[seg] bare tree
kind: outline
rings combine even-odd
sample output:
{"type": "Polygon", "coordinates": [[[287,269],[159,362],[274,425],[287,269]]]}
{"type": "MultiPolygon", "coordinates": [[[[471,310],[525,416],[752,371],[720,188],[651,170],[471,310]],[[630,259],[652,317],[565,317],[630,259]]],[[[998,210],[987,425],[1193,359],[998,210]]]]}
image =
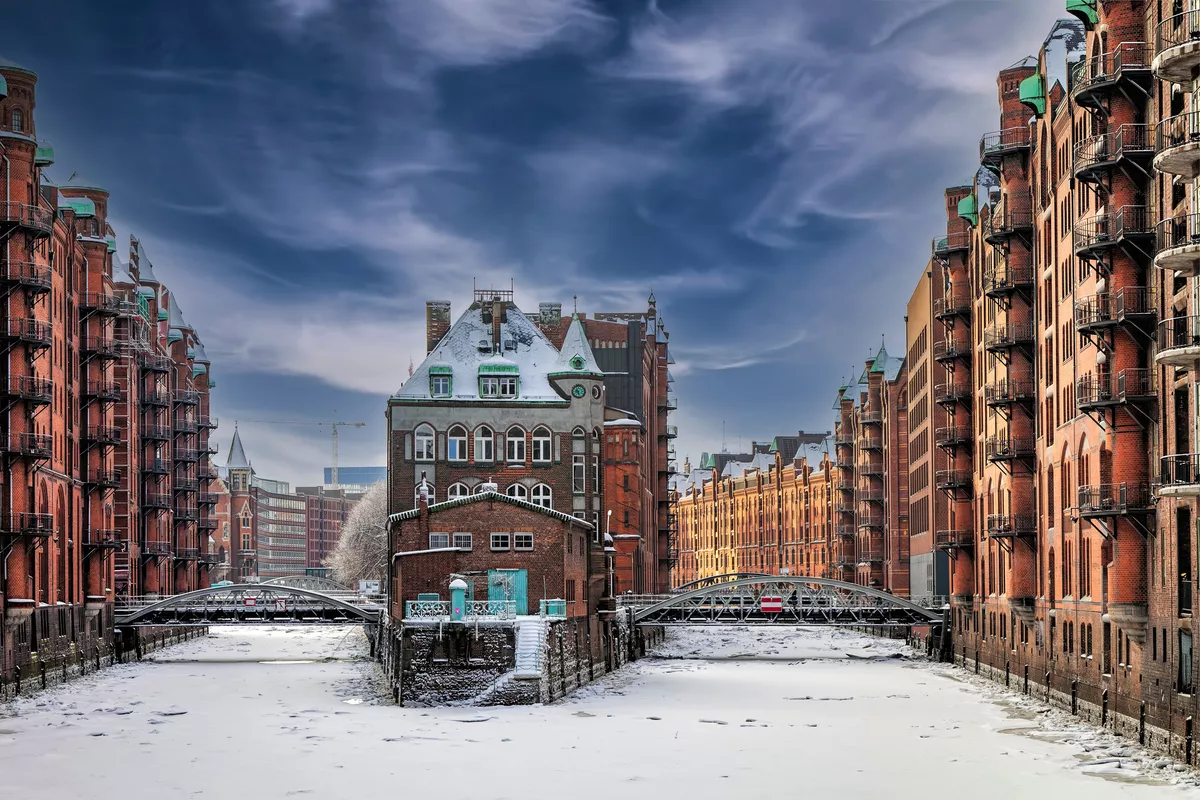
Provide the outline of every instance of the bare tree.
{"type": "Polygon", "coordinates": [[[386,484],[381,482],[371,487],[355,505],[342,529],[340,540],[326,564],[332,568],[334,579],[346,586],[357,586],[359,580],[380,580],[384,578],[388,562],[386,525],[387,511],[386,484]]]}

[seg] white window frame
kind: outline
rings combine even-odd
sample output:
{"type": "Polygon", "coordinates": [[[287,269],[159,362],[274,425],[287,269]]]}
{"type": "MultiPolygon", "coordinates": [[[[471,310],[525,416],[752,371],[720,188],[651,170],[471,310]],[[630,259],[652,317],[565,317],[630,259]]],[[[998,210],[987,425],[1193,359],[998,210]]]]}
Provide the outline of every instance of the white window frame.
{"type": "Polygon", "coordinates": [[[447,488],[447,500],[470,496],[471,492],[465,483],[457,482],[447,488]]]}
{"type": "Polygon", "coordinates": [[[495,432],[490,426],[482,426],[474,432],[475,444],[474,461],[480,463],[490,463],[494,462],[494,454],[495,432]],[[486,436],[481,432],[487,431],[486,436]]]}
{"type": "Polygon", "coordinates": [[[414,461],[423,462],[435,461],[436,447],[436,434],[432,426],[424,423],[416,428],[414,434],[414,461]]]}
{"type": "Polygon", "coordinates": [[[447,548],[450,546],[451,534],[447,532],[429,532],[429,549],[436,549],[447,548]]]}
{"type": "Polygon", "coordinates": [[[506,491],[506,495],[513,498],[528,501],[529,499],[529,491],[527,487],[519,483],[514,483],[509,486],[506,491]]]}
{"type": "MultiPolygon", "coordinates": [[[[428,491],[428,504],[433,505],[436,501],[436,488],[432,483],[426,482],[426,484],[428,491]]],[[[415,507],[419,506],[421,489],[421,484],[419,481],[414,488],[414,501],[415,507]]]]}
{"type": "Polygon", "coordinates": [[[473,534],[469,532],[455,532],[452,536],[453,546],[457,548],[461,551],[471,551],[473,548],[473,534]]]}
{"type": "Polygon", "coordinates": [[[534,504],[549,509],[553,507],[552,503],[553,495],[552,488],[546,484],[543,483],[535,485],[530,493],[529,500],[534,504]]]}
{"type": "Polygon", "coordinates": [[[430,392],[432,397],[449,397],[452,393],[452,376],[447,374],[436,374],[430,376],[430,392]],[[444,384],[444,388],[440,388],[440,384],[444,384]]]}
{"type": "Polygon", "coordinates": [[[455,424],[451,426],[447,434],[447,461],[463,462],[467,461],[468,449],[468,435],[465,426],[455,424]],[[461,435],[455,435],[456,430],[461,431],[461,435]]]}
{"type": "Polygon", "coordinates": [[[577,495],[586,493],[586,456],[579,454],[572,455],[572,492],[577,495]]]}
{"type": "Polygon", "coordinates": [[[496,552],[508,552],[511,548],[511,534],[504,532],[494,532],[490,534],[490,550],[496,552]]]}
{"type": "Polygon", "coordinates": [[[497,398],[500,396],[499,389],[499,378],[495,376],[484,376],[480,378],[480,396],[484,398],[497,398]]]}
{"type": "Polygon", "coordinates": [[[533,431],[532,440],[532,460],[536,463],[550,463],[552,459],[552,434],[546,427],[540,426],[533,431]]]}
{"type": "Polygon", "coordinates": [[[526,460],[526,446],[525,431],[517,426],[513,426],[505,433],[506,462],[510,464],[524,464],[526,460]],[[513,431],[519,432],[519,436],[513,436],[513,431]]]}
{"type": "Polygon", "coordinates": [[[498,397],[509,399],[518,397],[518,382],[516,376],[503,376],[498,379],[499,387],[498,397]]]}
{"type": "Polygon", "coordinates": [[[525,552],[531,552],[534,548],[534,538],[532,532],[515,532],[512,537],[514,551],[525,552]]]}

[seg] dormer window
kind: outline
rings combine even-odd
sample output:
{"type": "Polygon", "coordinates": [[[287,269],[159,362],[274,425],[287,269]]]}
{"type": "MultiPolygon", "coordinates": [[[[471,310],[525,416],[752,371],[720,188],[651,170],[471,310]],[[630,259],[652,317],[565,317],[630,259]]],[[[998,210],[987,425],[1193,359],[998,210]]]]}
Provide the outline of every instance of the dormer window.
{"type": "Polygon", "coordinates": [[[432,366],[430,369],[430,392],[432,397],[437,398],[451,397],[453,391],[452,368],[443,366],[432,366]]]}
{"type": "Polygon", "coordinates": [[[499,363],[501,364],[484,364],[480,366],[479,387],[480,397],[490,399],[512,399],[517,397],[519,393],[518,367],[514,364],[499,363]]]}

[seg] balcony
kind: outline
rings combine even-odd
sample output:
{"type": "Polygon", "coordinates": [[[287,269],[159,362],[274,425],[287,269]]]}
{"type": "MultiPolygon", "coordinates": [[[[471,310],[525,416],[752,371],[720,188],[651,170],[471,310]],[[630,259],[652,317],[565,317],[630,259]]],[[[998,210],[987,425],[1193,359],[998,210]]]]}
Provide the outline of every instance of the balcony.
{"type": "Polygon", "coordinates": [[[1161,457],[1159,483],[1155,490],[1160,496],[1175,497],[1185,497],[1200,496],[1200,454],[1191,453],[1169,455],[1161,457]]]}
{"type": "Polygon", "coordinates": [[[1154,75],[1163,81],[1180,84],[1190,85],[1193,79],[1193,74],[1200,65],[1200,11],[1190,10],[1169,17],[1161,21],[1156,29],[1155,56],[1151,65],[1154,75]]]}
{"type": "Polygon", "coordinates": [[[173,488],[175,492],[181,492],[194,493],[198,491],[199,487],[199,482],[196,478],[182,477],[176,477],[173,481],[173,488]]]}
{"type": "Polygon", "coordinates": [[[968,446],[973,442],[974,438],[972,431],[966,427],[942,427],[935,430],[935,445],[938,447],[951,450],[962,446],[968,446]]]}
{"type": "Polygon", "coordinates": [[[173,559],[177,561],[198,561],[200,557],[200,553],[198,548],[175,548],[172,554],[173,559]]]}
{"type": "Polygon", "coordinates": [[[123,302],[118,296],[97,292],[90,292],[82,295],[79,301],[80,308],[86,312],[93,312],[105,316],[118,316],[122,308],[123,302]]]}
{"type": "Polygon", "coordinates": [[[966,470],[938,470],[935,474],[935,485],[938,490],[949,492],[953,492],[969,490],[973,489],[973,477],[971,472],[966,470]]]}
{"type": "Polygon", "coordinates": [[[863,463],[858,465],[857,470],[860,475],[867,477],[881,477],[884,472],[884,468],[882,464],[863,463]]]}
{"type": "Polygon", "coordinates": [[[193,434],[198,431],[198,426],[195,420],[176,418],[173,423],[174,433],[193,434]]]}
{"type": "Polygon", "coordinates": [[[212,492],[199,492],[197,501],[199,505],[215,505],[219,503],[220,499],[220,493],[212,492]]]}
{"type": "Polygon", "coordinates": [[[178,522],[185,522],[198,521],[199,517],[199,512],[198,507],[192,506],[173,506],[175,520],[178,522]]]}
{"type": "Polygon", "coordinates": [[[151,407],[169,407],[171,400],[170,395],[166,391],[160,390],[150,390],[143,393],[141,399],[141,405],[151,407]]]}
{"type": "Polygon", "coordinates": [[[1144,287],[1124,287],[1113,294],[1099,293],[1076,301],[1074,317],[1076,330],[1080,333],[1091,334],[1122,324],[1129,324],[1147,331],[1152,330],[1157,314],[1154,290],[1144,287]]]}
{"type": "Polygon", "coordinates": [[[1135,124],[1125,124],[1112,131],[1082,139],[1075,147],[1073,159],[1073,171],[1076,178],[1083,182],[1105,184],[1115,171],[1131,167],[1144,174],[1149,172],[1149,166],[1154,154],[1154,139],[1149,125],[1135,124]]]}
{"type": "Polygon", "coordinates": [[[1126,369],[1119,373],[1115,381],[1110,374],[1084,376],[1076,382],[1076,398],[1077,408],[1082,414],[1130,404],[1138,404],[1143,405],[1155,402],[1157,398],[1152,369],[1126,369]]]}
{"type": "Polygon", "coordinates": [[[17,375],[9,375],[7,383],[7,397],[17,399],[31,404],[44,405],[53,402],[53,384],[49,379],[17,375]]]}
{"type": "Polygon", "coordinates": [[[1194,277],[1200,274],[1200,214],[1184,214],[1160,220],[1156,227],[1155,253],[1153,263],[1158,268],[1171,271],[1182,277],[1194,277]]]}
{"type": "Polygon", "coordinates": [[[883,503],[887,500],[883,489],[865,489],[858,494],[858,500],[867,503],[883,503]]]}
{"type": "Polygon", "coordinates": [[[148,425],[141,426],[141,436],[144,440],[155,441],[169,441],[171,438],[171,431],[167,426],[159,425],[148,425]]]}
{"type": "Polygon", "coordinates": [[[1031,145],[1030,130],[1028,126],[1023,126],[1006,129],[985,134],[981,139],[979,148],[981,165],[998,174],[1001,170],[1004,158],[1013,155],[1027,155],[1031,145]]]}
{"type": "Polygon", "coordinates": [[[835,511],[839,514],[852,514],[856,512],[856,507],[852,500],[839,500],[835,505],[835,511]]]}
{"type": "Polygon", "coordinates": [[[852,525],[837,525],[835,531],[837,536],[845,538],[847,537],[852,538],[857,535],[857,528],[852,525]]]}
{"type": "Polygon", "coordinates": [[[0,438],[4,445],[7,454],[36,459],[48,459],[52,454],[52,436],[45,434],[23,433],[9,433],[6,439],[0,438]]]}
{"type": "Polygon", "coordinates": [[[175,461],[180,462],[195,462],[199,460],[199,453],[196,449],[188,448],[175,448],[173,453],[175,461]]]}
{"type": "Polygon", "coordinates": [[[174,402],[178,405],[194,405],[198,404],[200,400],[200,396],[198,392],[193,390],[177,390],[174,394],[174,402]]]}
{"type": "Polygon", "coordinates": [[[988,461],[992,463],[1009,463],[1019,460],[1032,460],[1036,454],[1036,446],[1033,437],[990,437],[985,444],[985,454],[988,461]]]}
{"type": "Polygon", "coordinates": [[[37,237],[43,237],[49,235],[52,230],[56,212],[52,209],[15,202],[0,202],[0,231],[18,227],[37,237]]]}
{"type": "Polygon", "coordinates": [[[103,489],[115,489],[121,487],[122,473],[117,470],[93,470],[88,475],[86,483],[91,486],[103,489]]]}
{"type": "Polygon", "coordinates": [[[52,344],[53,328],[50,323],[31,318],[18,318],[10,317],[4,329],[0,331],[6,340],[13,343],[20,342],[36,348],[47,348],[52,344]]]}
{"type": "Polygon", "coordinates": [[[124,393],[121,387],[118,383],[111,381],[101,381],[89,380],[86,385],[85,393],[87,397],[108,402],[117,402],[124,398],[124,393]]]}
{"type": "Polygon", "coordinates": [[[881,451],[883,448],[883,440],[880,438],[864,438],[859,441],[859,449],[865,451],[881,451]]]}
{"type": "Polygon", "coordinates": [[[1112,51],[1083,59],[1072,70],[1070,83],[1072,96],[1080,106],[1102,110],[1106,110],[1108,100],[1118,94],[1135,92],[1142,97],[1149,97],[1152,79],[1149,46],[1144,42],[1122,42],[1112,51]]]}
{"type": "Polygon", "coordinates": [[[86,429],[84,438],[88,442],[95,444],[106,446],[112,446],[122,443],[122,434],[121,429],[114,426],[109,426],[97,425],[95,426],[90,426],[86,429]]]}
{"type": "MultiPolygon", "coordinates": [[[[666,425],[663,430],[663,435],[670,440],[678,437],[678,425],[666,425]]],[[[215,427],[215,424],[211,426],[203,426],[206,427],[215,427]]]]}
{"type": "Polygon", "coordinates": [[[1014,266],[1006,262],[987,270],[984,275],[984,291],[986,296],[992,299],[1002,299],[1007,298],[1018,292],[1031,292],[1034,286],[1034,271],[1032,265],[1026,265],[1014,266]]]}
{"type": "MultiPolygon", "coordinates": [[[[219,422],[217,418],[211,418],[207,416],[198,416],[197,421],[198,427],[203,430],[217,429],[219,422]]],[[[669,438],[673,438],[677,436],[677,426],[669,425],[667,428],[667,434],[669,438]]]]}
{"type": "Polygon", "coordinates": [[[201,465],[198,470],[198,476],[201,480],[210,481],[218,479],[219,475],[216,469],[207,465],[201,465]]]}
{"type": "Polygon", "coordinates": [[[855,445],[856,439],[853,435],[838,433],[835,437],[835,445],[840,447],[843,446],[851,447],[855,445]]]}
{"type": "Polygon", "coordinates": [[[0,283],[10,286],[20,286],[31,292],[40,294],[50,291],[52,284],[52,271],[50,267],[30,262],[7,262],[0,265],[0,283]]]}
{"type": "MultiPolygon", "coordinates": [[[[1033,216],[1031,211],[1025,210],[1011,210],[1000,208],[986,218],[982,226],[983,235],[986,242],[994,246],[1007,246],[1012,239],[1019,237],[1027,242],[1031,240],[1033,231],[1033,216]]],[[[1025,202],[1030,202],[1027,196],[1025,202]]]]}
{"type": "Polygon", "coordinates": [[[835,566],[842,568],[853,568],[857,566],[858,560],[856,556],[852,553],[840,553],[836,555],[835,562],[835,566]]]}
{"type": "Polygon", "coordinates": [[[1200,177],[1200,111],[1191,111],[1160,121],[1156,127],[1156,153],[1153,163],[1154,168],[1160,172],[1178,176],[1186,180],[1190,180],[1200,177]]]}
{"type": "Polygon", "coordinates": [[[211,531],[219,529],[219,523],[217,519],[212,517],[202,517],[198,523],[198,529],[202,531],[211,531]]]}
{"type": "Polygon", "coordinates": [[[0,517],[0,533],[13,536],[23,537],[50,538],[54,533],[54,518],[52,514],[42,514],[16,512],[0,517]]]}
{"type": "Polygon", "coordinates": [[[885,525],[885,519],[884,514],[876,513],[859,515],[856,526],[860,529],[882,529],[885,525]]]}
{"type": "Polygon", "coordinates": [[[1022,514],[1010,515],[994,514],[987,517],[987,530],[989,537],[998,539],[1031,538],[1036,538],[1037,532],[1036,516],[1032,514],[1022,514]]]}
{"type": "Polygon", "coordinates": [[[939,549],[946,550],[958,548],[974,548],[974,532],[971,530],[939,530],[935,532],[935,546],[939,549]]]}
{"type": "Polygon", "coordinates": [[[106,336],[90,336],[83,339],[81,350],[87,354],[105,360],[114,360],[120,356],[120,343],[113,338],[106,336]]]}
{"type": "Polygon", "coordinates": [[[883,415],[881,411],[862,411],[859,416],[859,421],[863,424],[882,424],[883,420],[883,415]]]}
{"type": "Polygon", "coordinates": [[[1002,380],[993,384],[985,386],[984,392],[986,405],[991,408],[1004,409],[1018,404],[1025,405],[1032,405],[1036,399],[1037,392],[1035,383],[1031,381],[1009,380],[1002,380]]]}
{"type": "Polygon", "coordinates": [[[949,406],[959,403],[970,404],[972,397],[972,388],[968,385],[958,385],[954,383],[949,382],[935,385],[934,396],[935,403],[942,406],[949,406]]]}
{"type": "Polygon", "coordinates": [[[933,307],[935,319],[943,321],[959,318],[970,319],[972,311],[970,298],[941,298],[934,300],[933,307]]]}
{"type": "Polygon", "coordinates": [[[1097,260],[1116,248],[1133,248],[1138,251],[1147,251],[1155,234],[1147,207],[1128,205],[1111,212],[1081,219],[1074,227],[1074,253],[1080,258],[1097,260]]]}
{"type": "Polygon", "coordinates": [[[164,460],[160,460],[150,459],[152,460],[142,461],[141,470],[144,474],[159,475],[166,475],[171,473],[170,462],[164,460]]]}
{"type": "Polygon", "coordinates": [[[151,354],[140,354],[140,362],[144,370],[152,372],[166,373],[171,371],[173,367],[173,360],[167,356],[151,354]]]}
{"type": "Polygon", "coordinates": [[[169,542],[159,541],[146,541],[141,546],[141,551],[143,555],[152,556],[165,556],[170,555],[172,549],[169,542]]]}
{"type": "Polygon", "coordinates": [[[971,344],[967,336],[955,336],[935,343],[933,349],[933,357],[936,362],[945,363],[957,360],[970,361],[971,357],[971,344]]]}
{"type": "Polygon", "coordinates": [[[201,565],[208,566],[213,566],[221,564],[221,558],[219,554],[210,552],[205,552],[200,554],[198,560],[201,565]]]}
{"type": "Polygon", "coordinates": [[[141,504],[143,509],[154,510],[167,510],[171,508],[171,498],[169,494],[161,493],[147,493],[142,496],[142,500],[141,504]]]}
{"type": "Polygon", "coordinates": [[[984,331],[984,347],[990,353],[1005,353],[1017,348],[1032,348],[1035,341],[1034,324],[1030,323],[1000,324],[993,325],[984,331]]]}
{"type": "Polygon", "coordinates": [[[970,250],[970,236],[967,232],[951,233],[944,237],[934,239],[932,243],[932,253],[935,258],[944,259],[954,255],[964,255],[970,250]]]}
{"type": "Polygon", "coordinates": [[[1138,515],[1147,515],[1153,512],[1152,495],[1148,484],[1126,483],[1079,486],[1078,492],[1078,503],[1080,518],[1091,519],[1138,515]]]}
{"type": "Polygon", "coordinates": [[[1158,327],[1158,350],[1155,356],[1156,363],[1183,368],[1193,368],[1200,364],[1200,316],[1190,315],[1163,320],[1158,327]]]}
{"type": "Polygon", "coordinates": [[[96,551],[108,550],[117,551],[125,551],[126,543],[121,537],[121,532],[114,529],[89,529],[85,532],[83,544],[85,550],[96,551]]]}

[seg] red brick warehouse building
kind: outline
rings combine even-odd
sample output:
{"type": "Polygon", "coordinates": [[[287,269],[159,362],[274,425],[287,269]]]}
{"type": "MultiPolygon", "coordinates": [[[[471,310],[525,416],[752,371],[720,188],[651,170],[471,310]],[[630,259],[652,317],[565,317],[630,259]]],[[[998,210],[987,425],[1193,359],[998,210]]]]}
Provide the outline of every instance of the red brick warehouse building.
{"type": "Polygon", "coordinates": [[[0,495],[0,549],[5,567],[0,587],[0,677],[9,680],[17,667],[54,666],[111,641],[113,603],[118,595],[178,591],[207,585],[212,557],[207,548],[207,496],[200,491],[208,469],[210,363],[195,332],[183,321],[173,297],[154,277],[137,240],[132,240],[129,268],[116,257],[116,238],[108,222],[109,192],[90,184],[54,185],[48,173],[56,158],[53,148],[38,139],[35,117],[37,75],[28,69],[0,62],[0,151],[7,171],[0,206],[0,281],[6,301],[0,332],[5,361],[4,414],[0,421],[3,491],[0,495]]]}

